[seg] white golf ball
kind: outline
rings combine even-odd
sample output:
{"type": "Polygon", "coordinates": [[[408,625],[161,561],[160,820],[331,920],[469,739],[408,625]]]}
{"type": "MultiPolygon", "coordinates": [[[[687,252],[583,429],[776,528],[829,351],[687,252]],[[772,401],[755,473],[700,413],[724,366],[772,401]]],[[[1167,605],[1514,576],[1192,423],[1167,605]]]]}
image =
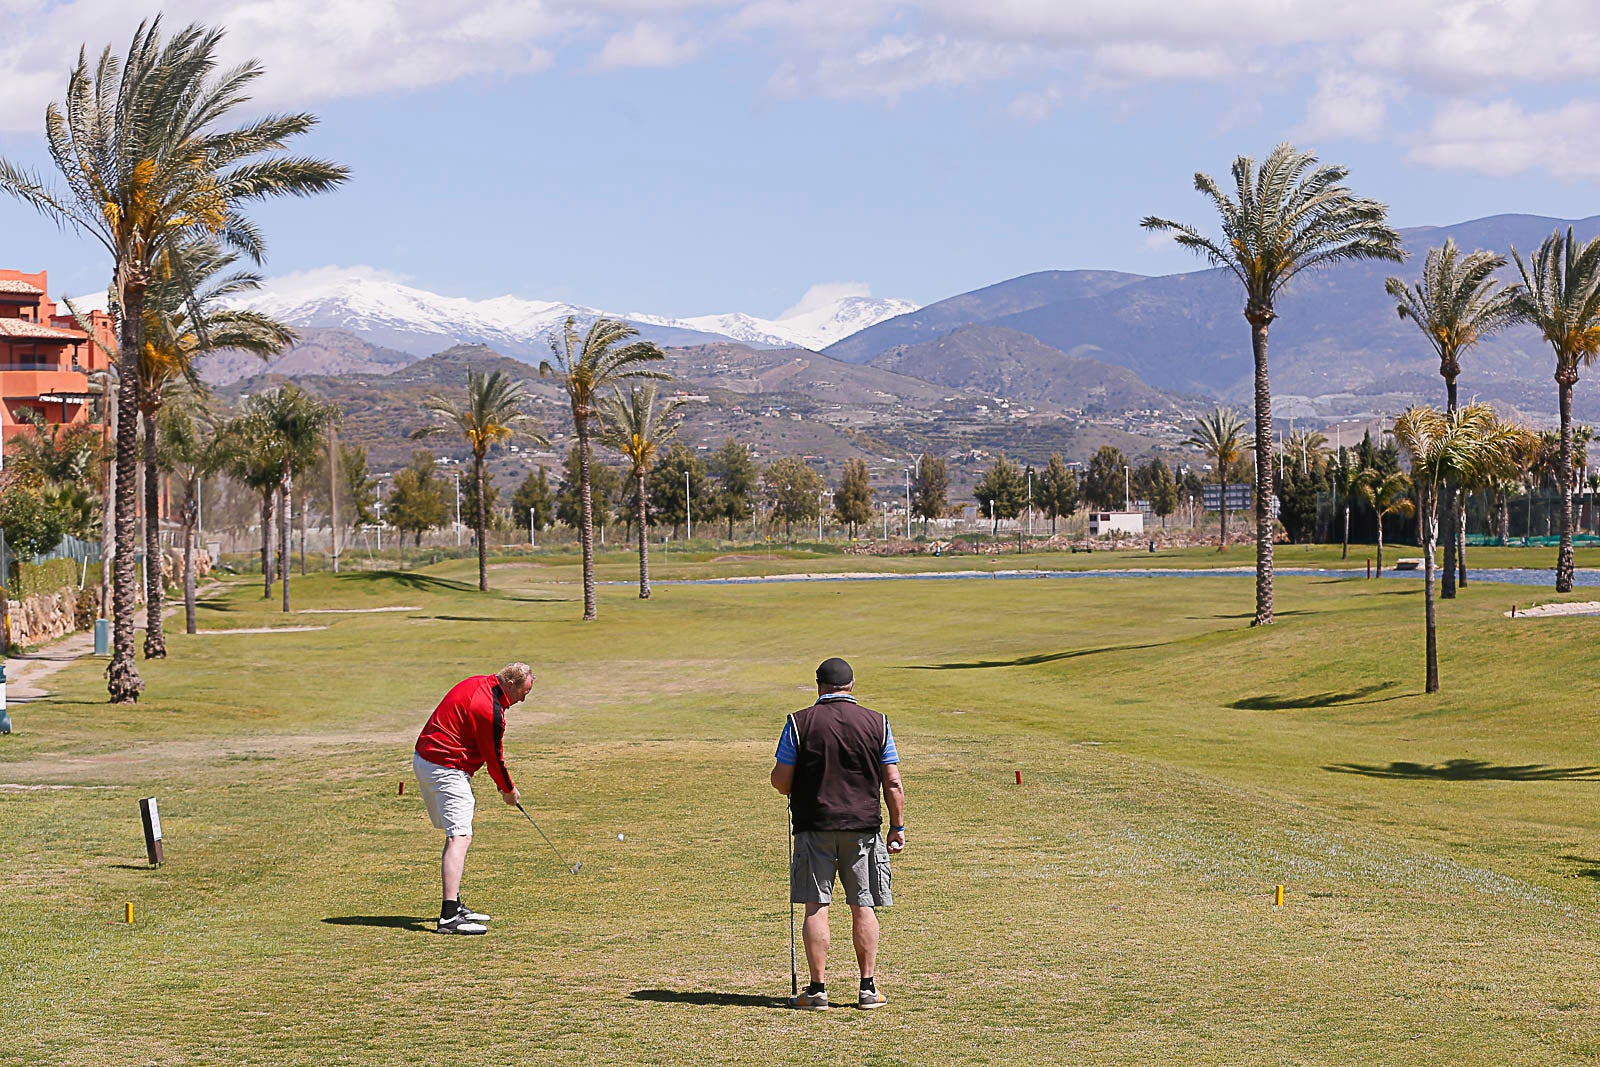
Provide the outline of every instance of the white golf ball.
{"type": "Polygon", "coordinates": [[[624,833],[617,833],[617,840],[620,842],[625,840],[624,833]]]}

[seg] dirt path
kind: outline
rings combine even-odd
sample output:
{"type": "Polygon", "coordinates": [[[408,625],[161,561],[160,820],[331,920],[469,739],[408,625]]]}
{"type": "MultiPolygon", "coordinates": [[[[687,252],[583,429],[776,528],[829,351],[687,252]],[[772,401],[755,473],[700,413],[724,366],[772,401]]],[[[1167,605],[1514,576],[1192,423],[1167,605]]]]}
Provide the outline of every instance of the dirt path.
{"type": "Polygon", "coordinates": [[[7,679],[7,698],[9,702],[26,703],[42,699],[50,694],[43,686],[44,680],[78,658],[91,654],[93,650],[93,631],[85,631],[69,635],[33,653],[8,657],[5,662],[7,679]]]}

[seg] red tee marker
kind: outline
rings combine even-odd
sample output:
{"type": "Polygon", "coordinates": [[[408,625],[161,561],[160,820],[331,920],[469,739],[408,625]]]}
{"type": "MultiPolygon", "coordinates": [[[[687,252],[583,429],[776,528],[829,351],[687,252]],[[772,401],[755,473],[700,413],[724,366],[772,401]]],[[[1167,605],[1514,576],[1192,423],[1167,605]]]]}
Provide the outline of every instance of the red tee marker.
{"type": "Polygon", "coordinates": [[[1020,770],[1017,770],[1015,773],[1016,784],[1020,786],[1022,783],[1022,776],[1020,770]]]}
{"type": "Polygon", "coordinates": [[[397,795],[402,797],[404,794],[404,782],[402,779],[398,784],[397,795]]]}

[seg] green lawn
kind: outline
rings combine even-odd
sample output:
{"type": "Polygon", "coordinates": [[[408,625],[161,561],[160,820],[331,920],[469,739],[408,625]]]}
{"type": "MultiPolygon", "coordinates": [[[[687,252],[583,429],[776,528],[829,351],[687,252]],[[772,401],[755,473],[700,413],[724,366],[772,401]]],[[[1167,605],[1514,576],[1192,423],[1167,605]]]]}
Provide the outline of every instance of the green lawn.
{"type": "MultiPolygon", "coordinates": [[[[1281,577],[1278,626],[1250,631],[1251,577],[664,586],[645,604],[625,584],[602,587],[600,621],[583,625],[570,559],[497,566],[494,595],[472,591],[473,561],[453,561],[419,574],[312,575],[295,592],[299,608],[415,607],[402,613],[282,616],[243,578],[204,605],[203,629],[319,624],[325,631],[169,637],[170,661],[142,665],[150,690],[136,709],[105,706],[100,662],[85,661],[54,677],[56,699],[12,708],[17,732],[0,743],[0,840],[5,841],[0,1061],[33,1064],[1115,1064],[1587,1063],[1599,1060],[1600,852],[1593,815],[1600,763],[1593,618],[1504,619],[1510,601],[1558,599],[1550,591],[1477,584],[1441,609],[1443,694],[1423,696],[1418,582],[1281,577]],[[813,665],[831,653],[853,660],[863,701],[890,713],[905,763],[911,845],[896,862],[896,907],[884,913],[883,1012],[802,1014],[772,1006],[789,989],[782,802],[765,782],[783,714],[804,704],[813,665]],[[489,937],[446,939],[425,932],[437,907],[437,840],[408,784],[411,739],[447,685],[518,657],[541,676],[534,699],[512,712],[507,747],[531,812],[584,870],[573,878],[484,780],[466,897],[496,917],[489,937]],[[160,796],[169,864],[143,870],[136,798],[160,796]]],[[[930,569],[974,560],[834,558],[773,560],[786,570],[930,569]]],[[[711,561],[658,559],[658,574],[699,577],[742,571],[754,561],[711,561]]],[[[1148,564],[1148,554],[1020,557],[1034,566],[1148,564]]],[[[853,989],[846,923],[837,915],[832,985],[853,989]]],[[[602,578],[627,579],[629,559],[606,556],[602,578]]],[[[1202,553],[1171,554],[1166,565],[1198,565],[1202,553]]],[[[1338,547],[1305,554],[1327,566],[1338,547]]]]}

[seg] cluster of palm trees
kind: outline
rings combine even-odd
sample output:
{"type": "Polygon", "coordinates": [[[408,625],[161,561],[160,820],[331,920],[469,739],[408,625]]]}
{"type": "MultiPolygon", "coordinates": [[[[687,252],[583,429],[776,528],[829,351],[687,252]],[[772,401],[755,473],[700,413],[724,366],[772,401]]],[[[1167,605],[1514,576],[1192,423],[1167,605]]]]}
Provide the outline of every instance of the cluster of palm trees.
{"type": "MultiPolygon", "coordinates": [[[[655,344],[637,339],[637,329],[620,320],[598,318],[584,329],[570,316],[551,343],[552,358],[541,363],[540,376],[555,378],[567,395],[577,443],[581,514],[580,533],[585,621],[599,617],[594,576],[594,526],[592,446],[595,439],[616,449],[629,462],[629,473],[637,488],[636,499],[641,599],[650,597],[647,548],[648,498],[644,483],[663,446],[674,435],[676,403],[659,399],[654,381],[669,379],[671,375],[652,366],[666,357],[655,344]]],[[[423,409],[440,420],[411,434],[418,439],[451,432],[459,434],[472,451],[476,506],[472,519],[477,543],[479,588],[487,592],[487,455],[492,448],[518,437],[548,444],[524,408],[528,398],[523,385],[499,369],[488,374],[469,371],[466,396],[460,399],[436,393],[423,399],[423,409]]]]}
{"type": "MultiPolygon", "coordinates": [[[[1347,168],[1319,163],[1315,155],[1281,143],[1259,165],[1246,155],[1233,162],[1231,192],[1205,173],[1195,175],[1194,185],[1216,208],[1221,233],[1214,238],[1187,224],[1152,216],[1141,222],[1146,229],[1173,234],[1177,243],[1232,273],[1244,290],[1244,316],[1250,328],[1254,365],[1254,435],[1217,417],[1190,440],[1213,454],[1226,443],[1230,450],[1251,450],[1250,441],[1273,441],[1268,350],[1269,325],[1277,318],[1277,300],[1286,285],[1301,272],[1349,260],[1404,260],[1400,235],[1388,224],[1385,204],[1354,194],[1345,184],[1347,168]]],[[[1508,261],[1492,251],[1462,254],[1452,241],[1429,251],[1421,279],[1411,285],[1392,276],[1386,282],[1401,317],[1415,323],[1438,355],[1447,393],[1446,418],[1458,414],[1457,389],[1461,355],[1484,337],[1516,321],[1534,326],[1554,350],[1560,417],[1556,475],[1562,502],[1555,588],[1563,592],[1572,589],[1572,512],[1574,435],[1570,404],[1580,368],[1593,362],[1600,350],[1600,238],[1580,244],[1571,231],[1551,235],[1527,261],[1511,249],[1522,282],[1508,285],[1494,276],[1508,261]]],[[[1256,605],[1252,626],[1273,622],[1274,468],[1269,449],[1255,449],[1256,605]]],[[[1451,534],[1446,540],[1446,596],[1454,596],[1454,560],[1462,539],[1457,498],[1470,468],[1481,479],[1501,464],[1468,464],[1455,474],[1446,463],[1435,501],[1451,534]]],[[[1483,430],[1481,417],[1465,421],[1462,432],[1483,430]]],[[[1506,434],[1488,436],[1504,445],[1506,434]]]]}
{"type": "MultiPolygon", "coordinates": [[[[60,185],[0,158],[0,189],[102,245],[109,258],[111,307],[118,326],[114,511],[113,647],[107,675],[111,701],[134,702],[144,687],[134,660],[136,504],[141,413],[147,426],[157,424],[164,388],[182,374],[155,371],[156,358],[219,347],[202,310],[207,280],[226,270],[233,252],[259,263],[266,251],[262,232],[243,210],[256,200],[327,192],[347,180],[348,170],[331,162],[285,154],[288,143],[317,124],[310,114],[271,114],[226,127],[226,119],[248,101],[247,90],[263,70],[253,61],[223,71],[216,60],[223,31],[192,24],[167,38],[159,17],[139,25],[123,57],[106,48],[92,65],[86,49],[69,75],[63,104],[48,106],[44,132],[60,185]]],[[[164,655],[158,603],[152,603],[146,655],[164,655]]],[[[151,589],[159,592],[158,552],[148,553],[151,589]]],[[[148,429],[143,459],[149,464],[153,451],[148,429]]]]}

